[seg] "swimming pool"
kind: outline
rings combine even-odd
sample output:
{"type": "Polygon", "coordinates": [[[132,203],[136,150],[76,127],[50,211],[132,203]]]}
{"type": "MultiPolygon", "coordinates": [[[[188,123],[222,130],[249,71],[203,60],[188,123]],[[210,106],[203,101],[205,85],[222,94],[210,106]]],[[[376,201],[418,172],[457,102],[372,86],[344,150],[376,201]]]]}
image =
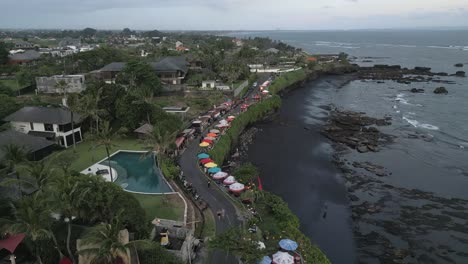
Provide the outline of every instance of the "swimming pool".
{"type": "MultiPolygon", "coordinates": [[[[126,190],[131,192],[148,193],[164,193],[173,192],[172,188],[171,188],[160,173],[160,170],[158,169],[154,160],[154,154],[152,155],[144,156],[145,152],[118,151],[110,157],[111,161],[111,167],[117,171],[118,176],[115,183],[121,186],[126,190]]],[[[99,163],[103,165],[108,165],[107,159],[99,163]]]]}

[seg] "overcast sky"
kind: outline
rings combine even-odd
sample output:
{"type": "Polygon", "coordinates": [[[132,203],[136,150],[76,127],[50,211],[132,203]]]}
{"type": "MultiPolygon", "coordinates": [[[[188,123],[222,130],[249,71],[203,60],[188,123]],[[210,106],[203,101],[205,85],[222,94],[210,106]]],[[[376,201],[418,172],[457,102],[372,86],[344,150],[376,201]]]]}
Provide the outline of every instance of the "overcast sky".
{"type": "Polygon", "coordinates": [[[0,28],[52,28],[56,29],[92,27],[102,29],[120,29],[127,27],[134,29],[187,30],[205,30],[295,29],[300,30],[333,29],[402,28],[427,27],[468,26],[468,0],[329,0],[325,1],[313,0],[0,0],[0,28]]]}

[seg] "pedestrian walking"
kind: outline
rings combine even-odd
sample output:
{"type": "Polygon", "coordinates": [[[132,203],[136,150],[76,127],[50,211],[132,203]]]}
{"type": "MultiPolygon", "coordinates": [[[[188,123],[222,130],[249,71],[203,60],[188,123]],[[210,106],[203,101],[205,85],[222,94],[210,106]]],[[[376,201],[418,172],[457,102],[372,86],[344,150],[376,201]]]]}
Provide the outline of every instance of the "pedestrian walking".
{"type": "Polygon", "coordinates": [[[217,211],[218,220],[221,220],[222,211],[220,210],[217,211]]]}
{"type": "Polygon", "coordinates": [[[208,180],[207,183],[208,188],[210,188],[211,184],[211,180],[208,180]]]}

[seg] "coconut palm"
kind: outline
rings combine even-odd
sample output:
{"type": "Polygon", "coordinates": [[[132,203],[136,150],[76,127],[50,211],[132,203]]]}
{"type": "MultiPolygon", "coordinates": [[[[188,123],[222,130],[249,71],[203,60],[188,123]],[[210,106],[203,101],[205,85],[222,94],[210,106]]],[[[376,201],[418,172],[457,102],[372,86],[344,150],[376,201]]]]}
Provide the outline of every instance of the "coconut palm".
{"type": "Polygon", "coordinates": [[[116,131],[111,129],[109,121],[105,121],[99,130],[96,130],[95,134],[91,138],[96,141],[96,143],[93,147],[93,148],[97,148],[103,146],[105,147],[106,151],[109,169],[110,172],[111,182],[113,182],[113,175],[111,166],[110,151],[111,147],[118,146],[112,142],[117,139],[118,139],[123,131],[121,130],[116,131]]]}
{"type": "Polygon", "coordinates": [[[15,179],[7,179],[2,182],[1,185],[18,184],[16,185],[25,186],[31,188],[35,190],[42,191],[56,171],[49,160],[42,160],[40,161],[31,161],[26,163],[22,171],[24,170],[24,176],[21,180],[19,177],[15,179]]]}
{"type": "Polygon", "coordinates": [[[6,219],[4,218],[0,219],[0,225],[3,230],[1,231],[13,234],[24,233],[32,242],[34,246],[34,252],[37,262],[41,264],[43,263],[39,252],[40,240],[50,238],[54,235],[50,231],[49,224],[51,220],[45,203],[36,195],[25,197],[18,202],[18,206],[11,205],[13,213],[12,219],[6,219]]]}
{"type": "Polygon", "coordinates": [[[79,214],[78,206],[84,199],[89,192],[89,188],[84,188],[83,185],[79,185],[78,179],[72,176],[66,175],[61,176],[53,178],[50,185],[51,191],[50,204],[54,211],[60,213],[67,225],[67,234],[66,245],[69,256],[73,263],[75,263],[75,259],[73,254],[71,250],[70,243],[72,231],[72,221],[75,216],[79,214]]]}
{"type": "Polygon", "coordinates": [[[22,196],[22,190],[20,181],[19,174],[16,169],[17,169],[17,166],[27,161],[27,151],[25,151],[25,149],[14,144],[11,144],[3,146],[4,157],[3,160],[7,166],[9,170],[13,172],[16,176],[18,188],[20,196],[22,196]]]}
{"type": "Polygon", "coordinates": [[[148,134],[146,136],[145,140],[147,145],[151,146],[151,150],[144,155],[149,155],[155,152],[157,153],[156,157],[159,167],[163,158],[166,154],[172,143],[174,143],[175,134],[176,132],[171,133],[167,130],[164,130],[158,127],[153,127],[153,130],[148,134]]]}
{"type": "Polygon", "coordinates": [[[140,240],[124,243],[122,240],[120,231],[124,228],[119,219],[119,216],[116,216],[111,224],[99,224],[89,229],[82,239],[84,245],[88,245],[91,247],[77,252],[81,255],[92,255],[92,264],[110,264],[114,263],[120,259],[127,263],[129,258],[129,250],[132,245],[146,242],[140,240]]]}

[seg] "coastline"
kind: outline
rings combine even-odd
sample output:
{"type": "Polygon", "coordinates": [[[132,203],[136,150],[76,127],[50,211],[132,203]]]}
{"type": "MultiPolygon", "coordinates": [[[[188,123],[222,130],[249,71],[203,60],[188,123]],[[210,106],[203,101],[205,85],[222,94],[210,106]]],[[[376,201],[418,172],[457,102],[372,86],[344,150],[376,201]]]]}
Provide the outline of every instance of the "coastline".
{"type": "MultiPolygon", "coordinates": [[[[431,238],[431,230],[438,231],[447,230],[453,233],[453,240],[461,242],[466,240],[460,234],[466,234],[467,230],[460,224],[468,218],[464,211],[468,201],[456,198],[445,198],[433,193],[416,189],[410,189],[387,183],[386,178],[391,176],[392,172],[377,164],[368,163],[366,160],[373,156],[373,146],[358,152],[357,145],[352,147],[346,144],[330,142],[329,156],[336,170],[340,171],[342,183],[345,188],[347,202],[352,213],[353,225],[353,235],[358,246],[356,252],[360,260],[373,261],[383,260],[389,262],[419,261],[426,262],[435,260],[449,263],[455,259],[459,261],[463,258],[463,251],[460,246],[440,244],[426,241],[418,244],[425,236],[431,238]],[[435,246],[432,251],[427,251],[430,246],[435,246]],[[397,212],[396,219],[392,216],[397,212]]],[[[257,161],[256,165],[261,168],[262,175],[267,174],[269,178],[281,173],[285,176],[293,171],[284,171],[277,162],[284,162],[290,166],[291,159],[273,159],[269,152],[276,153],[282,150],[288,155],[295,155],[281,147],[282,139],[290,141],[289,146],[294,148],[294,140],[286,136],[302,137],[300,129],[292,130],[293,121],[287,119],[295,116],[280,116],[256,125],[252,130],[247,132],[247,141],[251,143],[241,149],[245,161],[257,161]],[[265,147],[269,144],[280,144],[280,147],[273,148],[265,147]],[[282,126],[291,126],[288,130],[280,131],[282,126]],[[261,159],[268,159],[272,162],[262,162],[261,159]],[[276,138],[269,142],[266,138],[276,138]],[[251,150],[252,145],[258,150],[251,150]],[[268,131],[263,131],[266,126],[268,131]],[[270,125],[275,122],[279,124],[270,125]]],[[[316,116],[306,117],[312,119],[316,118],[321,119],[320,124],[300,127],[304,130],[311,131],[315,129],[324,137],[323,128],[331,119],[332,107],[322,105],[323,111],[316,116]]],[[[275,193],[284,198],[289,196],[288,203],[302,202],[291,198],[299,195],[289,193],[283,190],[287,184],[287,180],[283,181],[279,178],[272,179],[270,184],[263,178],[265,188],[270,185],[278,185],[275,193]]],[[[300,218],[304,218],[302,211],[310,210],[310,205],[302,204],[300,209],[293,210],[300,218]]],[[[291,111],[296,111],[297,116],[304,112],[304,108],[293,106],[291,111]]],[[[400,75],[390,77],[392,82],[398,82],[400,75]]],[[[423,70],[422,75],[431,76],[430,72],[423,70]]],[[[385,127],[377,126],[379,130],[386,131],[385,127]]],[[[342,86],[336,84],[335,88],[339,88],[348,83],[344,82],[342,86]]],[[[301,180],[293,177],[289,176],[290,180],[301,180]]],[[[380,83],[378,76],[373,82],[380,83]]],[[[385,119],[383,115],[373,117],[385,119]]],[[[302,189],[298,187],[293,192],[297,192],[302,189]]],[[[440,82],[438,78],[433,80],[436,83],[440,82]]],[[[328,206],[328,215],[330,215],[330,206],[328,206]]],[[[286,89],[284,96],[289,96],[286,89]]],[[[402,82],[409,81],[403,78],[402,82]]],[[[412,82],[418,82],[416,78],[412,82]]],[[[374,150],[379,152],[378,147],[374,150]]],[[[325,244],[328,239],[324,238],[325,244]]]]}

